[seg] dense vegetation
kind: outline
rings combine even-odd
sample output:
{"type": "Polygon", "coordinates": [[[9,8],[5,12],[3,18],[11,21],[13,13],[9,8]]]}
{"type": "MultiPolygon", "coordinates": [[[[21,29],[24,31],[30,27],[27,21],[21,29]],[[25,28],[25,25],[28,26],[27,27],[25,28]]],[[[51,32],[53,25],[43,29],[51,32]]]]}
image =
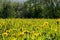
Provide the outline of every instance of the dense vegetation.
{"type": "Polygon", "coordinates": [[[0,19],[0,40],[60,40],[60,19],[0,19]]]}
{"type": "Polygon", "coordinates": [[[2,0],[0,0],[0,18],[60,18],[60,0],[29,0],[25,2],[22,4],[18,2],[14,2],[8,1],[6,0],[2,2],[2,0]]]}

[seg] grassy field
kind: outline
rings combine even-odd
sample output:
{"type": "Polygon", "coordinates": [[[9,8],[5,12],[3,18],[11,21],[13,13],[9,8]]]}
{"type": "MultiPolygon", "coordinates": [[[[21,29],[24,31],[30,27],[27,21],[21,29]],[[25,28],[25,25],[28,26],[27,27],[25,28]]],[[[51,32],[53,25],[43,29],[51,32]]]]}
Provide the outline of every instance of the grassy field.
{"type": "Polygon", "coordinates": [[[0,19],[0,40],[60,40],[60,19],[0,19]]]}

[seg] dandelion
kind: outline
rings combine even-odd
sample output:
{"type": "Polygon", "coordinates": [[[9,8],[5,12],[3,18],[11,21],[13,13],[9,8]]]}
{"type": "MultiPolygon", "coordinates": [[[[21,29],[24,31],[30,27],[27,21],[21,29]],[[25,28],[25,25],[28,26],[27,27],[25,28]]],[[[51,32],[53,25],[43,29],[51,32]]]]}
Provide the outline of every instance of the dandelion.
{"type": "Polygon", "coordinates": [[[23,33],[29,34],[31,33],[27,30],[26,30],[22,32],[25,32],[23,33]]]}
{"type": "Polygon", "coordinates": [[[4,22],[2,22],[2,25],[6,25],[6,23],[4,22]]]}
{"type": "Polygon", "coordinates": [[[39,36],[39,33],[35,32],[33,33],[35,37],[39,36]]]}
{"type": "Polygon", "coordinates": [[[2,36],[8,36],[8,34],[9,33],[6,32],[2,33],[2,36]]]}
{"type": "Polygon", "coordinates": [[[9,33],[11,32],[11,29],[7,30],[5,31],[9,33]]]}
{"type": "Polygon", "coordinates": [[[48,26],[48,22],[44,22],[43,26],[48,26]]]}
{"type": "Polygon", "coordinates": [[[59,18],[57,21],[56,19],[57,24],[59,24],[60,20],[59,18]]]}
{"type": "Polygon", "coordinates": [[[24,32],[20,32],[19,31],[18,36],[23,36],[24,34],[24,32]]]}

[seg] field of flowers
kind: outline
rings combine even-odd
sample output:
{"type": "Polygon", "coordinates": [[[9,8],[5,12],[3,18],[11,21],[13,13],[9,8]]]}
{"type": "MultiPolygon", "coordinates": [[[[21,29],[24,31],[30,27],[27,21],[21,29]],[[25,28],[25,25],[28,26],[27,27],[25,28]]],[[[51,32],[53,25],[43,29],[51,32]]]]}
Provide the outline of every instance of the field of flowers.
{"type": "Polygon", "coordinates": [[[0,19],[0,40],[60,40],[60,19],[0,19]]]}

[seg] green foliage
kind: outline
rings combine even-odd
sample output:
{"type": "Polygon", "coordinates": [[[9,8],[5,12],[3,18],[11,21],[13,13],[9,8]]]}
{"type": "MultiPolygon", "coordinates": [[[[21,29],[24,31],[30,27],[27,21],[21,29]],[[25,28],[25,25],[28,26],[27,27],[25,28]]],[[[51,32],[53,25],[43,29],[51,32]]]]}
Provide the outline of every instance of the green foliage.
{"type": "Polygon", "coordinates": [[[60,1],[56,0],[52,0],[54,1],[50,0],[29,0],[25,2],[24,3],[24,4],[19,3],[15,2],[7,1],[8,0],[4,1],[2,1],[4,2],[0,1],[0,18],[60,18],[60,1]]]}

